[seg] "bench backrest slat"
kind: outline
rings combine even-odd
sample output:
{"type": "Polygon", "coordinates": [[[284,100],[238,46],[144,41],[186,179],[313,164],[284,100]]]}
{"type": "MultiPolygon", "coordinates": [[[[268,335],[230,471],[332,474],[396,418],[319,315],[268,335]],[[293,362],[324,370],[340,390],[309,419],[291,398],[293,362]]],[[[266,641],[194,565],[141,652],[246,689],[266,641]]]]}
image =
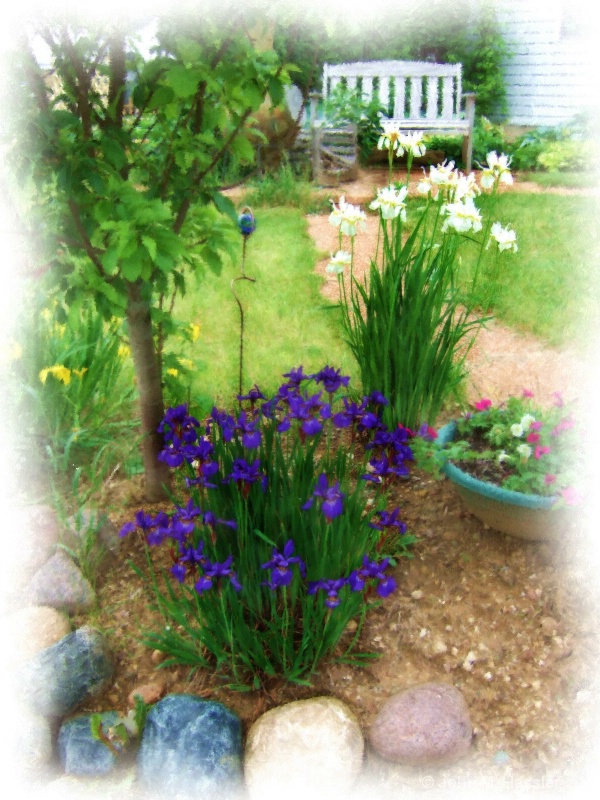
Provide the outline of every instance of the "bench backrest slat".
{"type": "Polygon", "coordinates": [[[436,122],[456,122],[461,119],[462,73],[462,64],[442,64],[412,61],[374,61],[337,64],[325,64],[323,72],[323,97],[328,98],[339,83],[344,82],[350,90],[360,89],[364,98],[368,101],[377,93],[381,106],[388,110],[393,92],[394,103],[391,112],[393,119],[425,120],[431,124],[436,122]],[[407,92],[411,93],[408,104],[407,92]]]}

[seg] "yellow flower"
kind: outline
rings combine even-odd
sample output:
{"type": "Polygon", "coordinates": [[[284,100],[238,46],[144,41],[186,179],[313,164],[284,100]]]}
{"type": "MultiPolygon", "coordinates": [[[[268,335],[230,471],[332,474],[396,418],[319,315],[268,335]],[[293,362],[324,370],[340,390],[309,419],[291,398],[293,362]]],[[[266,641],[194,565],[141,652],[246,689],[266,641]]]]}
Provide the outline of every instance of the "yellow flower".
{"type": "Polygon", "coordinates": [[[199,338],[201,329],[200,325],[195,323],[190,323],[190,327],[192,335],[192,341],[196,341],[199,338]]]}
{"type": "Polygon", "coordinates": [[[66,325],[57,323],[55,326],[55,330],[58,334],[60,338],[63,338],[66,330],[66,325]]]}
{"type": "Polygon", "coordinates": [[[130,350],[129,346],[125,344],[121,344],[118,349],[117,353],[119,357],[124,358],[122,359],[127,358],[130,354],[130,350]]]}
{"type": "Polygon", "coordinates": [[[39,374],[40,381],[45,385],[47,378],[49,374],[53,375],[56,379],[61,381],[65,385],[69,383],[71,379],[71,371],[63,365],[55,365],[50,367],[42,369],[39,374]]]}
{"type": "Polygon", "coordinates": [[[177,369],[173,368],[171,368],[166,370],[167,374],[177,377],[179,373],[177,369]]]}
{"type": "Polygon", "coordinates": [[[85,372],[87,372],[88,368],[84,366],[84,368],[77,369],[73,369],[73,373],[79,378],[82,378],[85,372]]]}
{"type": "Polygon", "coordinates": [[[193,369],[193,363],[190,359],[182,358],[180,360],[179,358],[180,365],[189,370],[193,369]]]}
{"type": "Polygon", "coordinates": [[[45,308],[40,312],[40,316],[47,322],[51,320],[52,313],[49,308],[45,308]]]}

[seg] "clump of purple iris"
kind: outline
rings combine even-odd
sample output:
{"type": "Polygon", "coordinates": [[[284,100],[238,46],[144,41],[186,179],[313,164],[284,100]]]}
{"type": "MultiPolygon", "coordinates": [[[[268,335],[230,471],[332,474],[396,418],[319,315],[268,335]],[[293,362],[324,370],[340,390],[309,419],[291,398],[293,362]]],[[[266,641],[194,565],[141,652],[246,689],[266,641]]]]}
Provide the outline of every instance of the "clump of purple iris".
{"type": "Polygon", "coordinates": [[[293,574],[291,567],[293,563],[297,563],[302,577],[306,577],[306,569],[304,561],[298,556],[293,556],[294,548],[294,543],[290,538],[284,546],[283,552],[279,552],[277,548],[273,548],[272,557],[268,562],[261,564],[261,568],[271,570],[271,580],[263,582],[269,589],[274,590],[280,587],[287,586],[292,582],[293,574]]]}
{"type": "Polygon", "coordinates": [[[386,597],[394,591],[396,587],[395,580],[390,576],[386,576],[384,570],[389,566],[389,558],[385,558],[380,564],[370,560],[366,554],[363,558],[362,566],[358,569],[353,571],[347,580],[353,592],[354,591],[362,591],[372,580],[378,580],[377,593],[382,597],[386,597]]]}
{"type": "Polygon", "coordinates": [[[348,578],[341,578],[337,579],[325,579],[309,582],[308,587],[308,594],[312,595],[317,593],[320,590],[324,590],[327,596],[324,602],[327,607],[334,608],[338,606],[341,602],[338,593],[348,582],[348,578]]]}
{"type": "Polygon", "coordinates": [[[255,449],[260,446],[261,436],[260,431],[256,430],[257,421],[248,417],[246,411],[242,411],[237,419],[236,430],[240,432],[242,436],[242,442],[244,446],[249,449],[255,449]]]}
{"type": "Polygon", "coordinates": [[[346,495],[340,491],[339,482],[336,482],[330,486],[325,472],[320,474],[317,480],[315,489],[312,496],[309,499],[302,507],[303,511],[312,507],[315,497],[322,498],[321,510],[325,517],[328,524],[335,518],[341,515],[343,511],[343,499],[346,495]]]}

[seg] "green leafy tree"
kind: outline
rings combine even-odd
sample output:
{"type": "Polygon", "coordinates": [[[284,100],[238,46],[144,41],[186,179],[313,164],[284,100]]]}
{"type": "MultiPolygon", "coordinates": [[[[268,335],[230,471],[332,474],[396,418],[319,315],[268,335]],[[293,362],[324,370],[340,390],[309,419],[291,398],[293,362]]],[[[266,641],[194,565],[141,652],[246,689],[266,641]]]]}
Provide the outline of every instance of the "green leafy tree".
{"type": "Polygon", "coordinates": [[[218,168],[225,157],[249,164],[254,160],[252,116],[269,96],[273,103],[281,102],[287,71],[274,49],[256,46],[261,30],[248,6],[205,8],[200,16],[159,19],[153,53],[145,58],[135,49],[132,25],[108,24],[92,29],[89,24],[50,21],[35,30],[52,54],[53,73],[42,68],[27,37],[19,44],[19,92],[15,106],[20,130],[13,156],[19,183],[31,189],[27,224],[38,233],[51,279],[59,283],[72,314],[91,298],[104,317],[125,317],[139,394],[147,498],[163,497],[168,469],[157,458],[163,443],[157,428],[164,414],[162,375],[164,341],[174,327],[170,311],[175,294],[185,292],[187,274],[209,269],[218,274],[225,253],[235,245],[235,206],[218,191],[218,168]]]}

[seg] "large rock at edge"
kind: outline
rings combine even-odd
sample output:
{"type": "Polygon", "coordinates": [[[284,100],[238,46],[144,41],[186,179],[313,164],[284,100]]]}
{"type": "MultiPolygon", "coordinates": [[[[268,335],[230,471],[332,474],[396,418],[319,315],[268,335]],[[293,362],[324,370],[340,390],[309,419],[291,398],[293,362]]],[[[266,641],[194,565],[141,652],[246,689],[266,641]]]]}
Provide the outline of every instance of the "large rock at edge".
{"type": "MultiPolygon", "coordinates": [[[[106,774],[112,771],[116,763],[116,756],[106,744],[94,738],[91,731],[92,714],[86,714],[64,721],[59,731],[57,744],[59,759],[66,774],[80,776],[97,776],[106,774]]],[[[110,726],[117,722],[119,715],[115,712],[106,712],[99,715],[103,726],[110,726]]]]}
{"type": "Polygon", "coordinates": [[[84,699],[101,691],[112,677],[114,665],[105,640],[101,633],[85,625],[63,638],[59,642],[37,654],[24,668],[21,689],[24,701],[38,713],[50,717],[62,717],[74,711],[84,699]]]}
{"type": "Polygon", "coordinates": [[[441,766],[451,763],[466,755],[472,741],[472,727],[466,702],[461,692],[452,685],[443,683],[429,683],[407,689],[391,697],[384,705],[374,721],[369,734],[370,743],[376,752],[384,758],[400,764],[441,766]]]}
{"type": "Polygon", "coordinates": [[[95,593],[91,585],[74,562],[64,551],[59,549],[34,575],[29,585],[28,591],[32,605],[51,607],[69,613],[84,612],[91,609],[95,602],[95,593]]]}
{"type": "Polygon", "coordinates": [[[154,705],[147,716],[137,759],[139,780],[152,796],[167,797],[221,798],[230,797],[238,792],[242,783],[242,738],[241,721],[234,712],[218,702],[206,700],[187,694],[170,694],[154,705]]]}
{"type": "Polygon", "coordinates": [[[251,798],[267,800],[289,796],[300,796],[314,799],[348,796],[362,769],[364,742],[359,723],[349,708],[339,699],[326,696],[292,702],[270,710],[257,719],[249,730],[245,753],[245,782],[251,798]]]}

